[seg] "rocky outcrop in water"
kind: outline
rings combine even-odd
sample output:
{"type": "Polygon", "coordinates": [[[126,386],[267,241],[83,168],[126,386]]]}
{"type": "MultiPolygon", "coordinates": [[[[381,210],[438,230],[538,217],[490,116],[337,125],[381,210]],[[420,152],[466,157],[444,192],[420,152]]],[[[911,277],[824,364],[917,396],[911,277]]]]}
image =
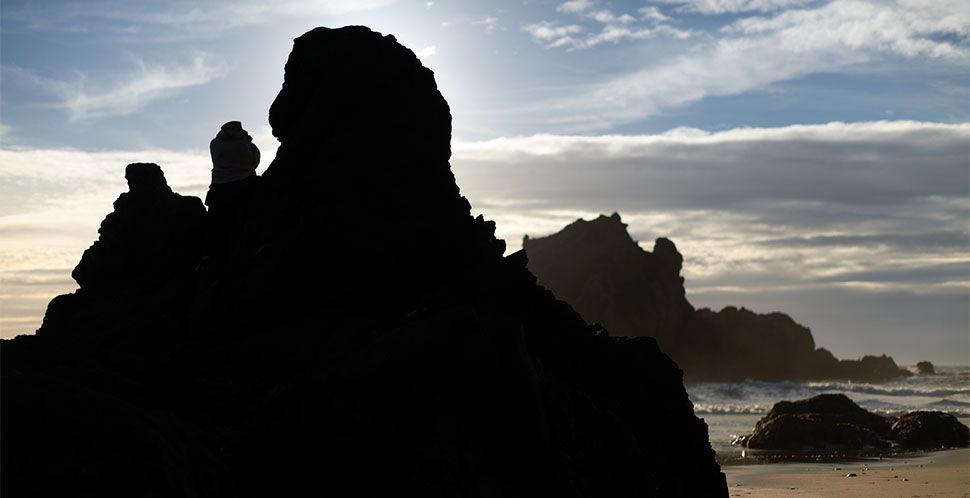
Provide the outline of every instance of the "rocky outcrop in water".
{"type": "Polygon", "coordinates": [[[927,449],[945,447],[970,447],[970,429],[958,421],[954,416],[940,412],[916,411],[897,417],[886,417],[866,411],[843,394],[824,394],[809,399],[794,401],[783,401],[775,404],[769,413],[758,421],[752,433],[738,438],[734,443],[751,448],[783,450],[823,450],[848,449],[852,450],[901,448],[910,449],[927,449]]]}
{"type": "Polygon", "coordinates": [[[100,239],[84,256],[75,273],[80,291],[53,299],[39,333],[1,343],[4,496],[294,496],[308,493],[338,496],[727,496],[725,480],[715,461],[704,422],[693,415],[679,369],[650,338],[616,339],[590,324],[534,281],[522,252],[503,257],[504,243],[494,237],[494,223],[473,216],[450,171],[450,114],[429,70],[393,38],[357,26],[333,30],[320,27],[296,39],[269,120],[281,143],[275,160],[221,220],[219,254],[202,259],[198,198],[173,198],[155,167],[130,165],[129,187],[103,225],[100,239]],[[147,194],[137,173],[153,178],[147,194]]]}
{"type": "Polygon", "coordinates": [[[744,308],[727,307],[717,312],[707,309],[695,310],[685,297],[684,281],[680,274],[683,259],[672,242],[665,238],[657,238],[652,252],[644,251],[629,235],[618,213],[590,221],[578,220],[549,237],[523,239],[523,247],[529,258],[529,270],[538,277],[538,281],[568,303],[588,321],[602,323],[614,335],[634,337],[645,336],[655,337],[663,350],[675,360],[689,380],[738,381],[746,379],[773,380],[846,379],[865,382],[874,382],[911,374],[886,356],[866,356],[859,360],[838,360],[825,348],[817,348],[810,330],[781,313],[758,314],[744,308]]]}

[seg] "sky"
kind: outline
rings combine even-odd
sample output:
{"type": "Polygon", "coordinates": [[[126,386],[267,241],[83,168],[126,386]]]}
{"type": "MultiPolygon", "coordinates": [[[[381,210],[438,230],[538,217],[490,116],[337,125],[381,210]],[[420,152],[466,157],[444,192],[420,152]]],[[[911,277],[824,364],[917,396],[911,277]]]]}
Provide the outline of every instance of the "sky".
{"type": "Polygon", "coordinates": [[[69,274],[125,185],[123,169],[130,162],[158,162],[176,192],[203,197],[209,181],[208,143],[223,122],[240,119],[264,154],[260,172],[272,161],[277,144],[267,123],[267,111],[280,87],[292,39],[315,27],[362,24],[395,37],[431,68],[453,114],[452,169],[475,214],[494,220],[512,252],[520,247],[522,236],[548,236],[576,219],[619,212],[634,238],[649,251],[656,237],[670,237],[683,255],[686,295],[695,307],[743,306],[758,312],[783,311],[813,331],[816,342],[842,359],[886,353],[903,365],[926,359],[939,364],[970,364],[970,4],[964,0],[768,0],[546,1],[396,0],[24,1],[0,2],[0,337],[34,332],[51,297],[77,289],[69,274]]]}

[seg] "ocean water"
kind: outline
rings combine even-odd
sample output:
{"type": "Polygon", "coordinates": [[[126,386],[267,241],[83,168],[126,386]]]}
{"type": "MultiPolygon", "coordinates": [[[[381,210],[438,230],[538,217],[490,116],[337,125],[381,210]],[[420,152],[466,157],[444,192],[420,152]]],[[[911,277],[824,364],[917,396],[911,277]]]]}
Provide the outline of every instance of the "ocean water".
{"type": "MultiPolygon", "coordinates": [[[[685,385],[697,416],[704,419],[708,424],[711,443],[722,463],[748,463],[739,462],[753,453],[730,443],[736,436],[750,433],[756,423],[777,401],[803,399],[825,393],[842,393],[864,408],[883,415],[897,415],[916,410],[937,410],[955,415],[961,422],[970,425],[970,366],[937,366],[935,374],[900,378],[877,384],[845,382],[812,382],[808,383],[747,381],[741,382],[713,382],[689,383],[685,385]]],[[[765,453],[754,452],[755,456],[764,457],[765,453]]]]}

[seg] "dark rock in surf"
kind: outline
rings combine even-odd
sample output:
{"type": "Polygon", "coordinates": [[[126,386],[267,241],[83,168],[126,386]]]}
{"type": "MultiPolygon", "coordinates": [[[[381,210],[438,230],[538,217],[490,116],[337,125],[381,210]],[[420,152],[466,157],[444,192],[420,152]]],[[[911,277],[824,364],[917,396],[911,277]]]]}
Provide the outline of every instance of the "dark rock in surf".
{"type": "Polygon", "coordinates": [[[893,439],[901,446],[907,448],[962,447],[970,446],[970,428],[958,421],[953,415],[941,412],[931,411],[916,411],[897,417],[892,426],[893,439]]]}
{"type": "Polygon", "coordinates": [[[842,394],[824,394],[805,400],[780,402],[774,405],[770,412],[757,423],[752,433],[739,439],[735,442],[751,448],[796,450],[811,449],[861,449],[865,447],[888,448],[892,444],[881,436],[889,432],[892,423],[889,419],[866,411],[842,394]]]}
{"type": "Polygon", "coordinates": [[[843,394],[824,394],[809,399],[794,401],[783,401],[776,404],[767,415],[758,421],[752,433],[736,439],[734,443],[751,448],[781,450],[860,450],[874,448],[886,449],[896,447],[912,449],[926,449],[944,447],[965,447],[970,445],[970,429],[951,415],[939,412],[913,412],[897,417],[888,417],[869,412],[857,405],[843,394]]]}
{"type": "Polygon", "coordinates": [[[927,361],[919,361],[915,366],[915,373],[920,374],[926,374],[930,375],[935,374],[935,370],[934,366],[931,362],[927,361]]]}

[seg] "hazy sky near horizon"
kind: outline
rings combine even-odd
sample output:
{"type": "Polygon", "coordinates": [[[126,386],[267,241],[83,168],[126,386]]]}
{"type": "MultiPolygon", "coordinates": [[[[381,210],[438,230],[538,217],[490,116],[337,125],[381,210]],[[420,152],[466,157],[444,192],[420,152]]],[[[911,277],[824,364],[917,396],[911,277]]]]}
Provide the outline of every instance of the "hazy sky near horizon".
{"type": "Polygon", "coordinates": [[[124,186],[123,169],[130,162],[158,162],[176,192],[203,196],[210,176],[207,143],[225,120],[241,120],[263,151],[262,171],[276,154],[266,112],[280,87],[292,39],[314,27],[362,24],[396,37],[432,69],[453,114],[453,170],[475,213],[497,221],[498,233],[515,251],[524,235],[545,236],[577,218],[618,212],[647,251],[657,236],[671,237],[683,255],[688,299],[697,307],[744,306],[758,312],[783,311],[813,331],[817,344],[844,358],[886,353],[901,361],[970,364],[970,5],[964,0],[909,1],[855,0],[462,1],[346,0],[312,1],[4,1],[0,6],[0,337],[36,330],[50,298],[77,288],[69,274],[124,186]]]}

